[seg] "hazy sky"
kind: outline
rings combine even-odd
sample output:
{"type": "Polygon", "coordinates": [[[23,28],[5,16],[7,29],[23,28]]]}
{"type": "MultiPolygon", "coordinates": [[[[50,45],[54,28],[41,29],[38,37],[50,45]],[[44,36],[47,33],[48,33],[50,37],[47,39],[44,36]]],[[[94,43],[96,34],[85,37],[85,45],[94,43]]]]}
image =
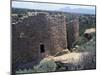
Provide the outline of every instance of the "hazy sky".
{"type": "Polygon", "coordinates": [[[24,2],[12,1],[12,7],[21,8],[35,9],[49,10],[55,10],[67,7],[72,9],[77,8],[83,8],[90,9],[94,9],[95,12],[95,7],[93,6],[86,6],[74,5],[70,5],[58,4],[54,4],[46,3],[42,3],[28,2],[24,2]]]}

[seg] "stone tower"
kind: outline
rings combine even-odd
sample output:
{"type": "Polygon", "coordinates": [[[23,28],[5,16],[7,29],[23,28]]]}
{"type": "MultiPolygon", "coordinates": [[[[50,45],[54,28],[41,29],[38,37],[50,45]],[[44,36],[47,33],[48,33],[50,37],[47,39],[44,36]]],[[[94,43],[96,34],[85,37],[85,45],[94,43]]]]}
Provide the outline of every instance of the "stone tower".
{"type": "Polygon", "coordinates": [[[67,38],[68,42],[67,40],[68,45],[68,49],[69,49],[73,48],[75,44],[78,40],[79,36],[79,21],[78,17],[73,17],[73,21],[72,19],[67,25],[67,38]]]}
{"type": "Polygon", "coordinates": [[[12,47],[13,59],[16,60],[16,63],[24,63],[22,64],[29,62],[38,63],[41,59],[47,55],[53,55],[59,51],[63,50],[67,48],[67,42],[66,42],[67,40],[66,25],[65,17],[61,15],[49,15],[48,13],[44,13],[44,12],[42,13],[38,13],[32,16],[28,16],[30,17],[24,19],[16,24],[12,25],[12,47]],[[18,57],[18,61],[17,59],[18,57]]]}

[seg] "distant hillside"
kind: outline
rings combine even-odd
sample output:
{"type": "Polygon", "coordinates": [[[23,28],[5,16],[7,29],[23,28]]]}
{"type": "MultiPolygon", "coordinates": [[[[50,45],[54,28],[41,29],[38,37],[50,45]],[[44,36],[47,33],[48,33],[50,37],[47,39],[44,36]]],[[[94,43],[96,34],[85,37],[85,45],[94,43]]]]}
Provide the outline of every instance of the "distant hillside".
{"type": "Polygon", "coordinates": [[[74,13],[79,14],[86,14],[95,15],[96,14],[94,10],[95,9],[82,8],[72,8],[74,9],[67,7],[66,8],[62,8],[57,10],[48,10],[50,9],[46,10],[41,9],[41,10],[36,9],[32,9],[20,8],[14,8],[11,10],[15,11],[17,9],[22,9],[19,11],[23,12],[28,11],[35,11],[33,10],[42,11],[57,12],[61,12],[68,13],[72,13],[76,14],[74,13]]]}
{"type": "Polygon", "coordinates": [[[74,13],[87,14],[95,14],[95,13],[94,9],[81,8],[72,8],[74,9],[70,8],[66,7],[67,8],[63,8],[56,11],[61,11],[65,12],[74,13]]]}

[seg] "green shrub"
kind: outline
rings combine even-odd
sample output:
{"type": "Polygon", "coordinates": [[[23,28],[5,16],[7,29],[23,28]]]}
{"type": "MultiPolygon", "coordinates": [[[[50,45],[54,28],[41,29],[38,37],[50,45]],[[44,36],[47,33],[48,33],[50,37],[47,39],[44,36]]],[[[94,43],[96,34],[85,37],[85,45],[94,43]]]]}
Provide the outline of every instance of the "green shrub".
{"type": "Polygon", "coordinates": [[[51,72],[56,71],[56,67],[57,67],[56,63],[52,60],[42,59],[44,60],[41,60],[39,65],[35,66],[34,67],[34,71],[37,72],[51,72]]]}
{"type": "Polygon", "coordinates": [[[23,70],[19,69],[19,70],[15,72],[18,74],[27,73],[27,70],[25,69],[23,70]]]}
{"type": "Polygon", "coordinates": [[[78,39],[77,45],[81,45],[87,42],[88,41],[84,36],[80,36],[79,41],[78,39]]]}
{"type": "Polygon", "coordinates": [[[95,52],[96,48],[96,46],[95,35],[91,40],[81,45],[80,46],[80,50],[88,51],[93,52],[95,52]]]}

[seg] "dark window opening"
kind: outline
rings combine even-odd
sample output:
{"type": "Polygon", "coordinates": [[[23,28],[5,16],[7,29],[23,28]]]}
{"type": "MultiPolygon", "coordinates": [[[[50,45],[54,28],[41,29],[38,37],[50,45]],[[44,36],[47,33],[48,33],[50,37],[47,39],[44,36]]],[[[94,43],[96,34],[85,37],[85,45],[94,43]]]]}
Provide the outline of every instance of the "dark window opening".
{"type": "Polygon", "coordinates": [[[43,44],[40,44],[40,52],[43,53],[45,52],[45,49],[43,44]]]}

